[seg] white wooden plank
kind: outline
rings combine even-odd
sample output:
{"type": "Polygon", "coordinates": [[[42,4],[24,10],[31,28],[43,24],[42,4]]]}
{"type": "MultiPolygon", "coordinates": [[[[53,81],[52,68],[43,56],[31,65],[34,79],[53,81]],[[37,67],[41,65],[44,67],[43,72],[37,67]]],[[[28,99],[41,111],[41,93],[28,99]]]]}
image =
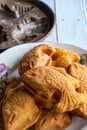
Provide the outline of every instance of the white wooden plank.
{"type": "MultiPolygon", "coordinates": [[[[87,23],[87,0],[82,0],[82,2],[84,13],[86,21],[86,25],[87,23]]],[[[86,29],[87,29],[87,28],[86,27],[86,29]]]]}
{"type": "MultiPolygon", "coordinates": [[[[50,32],[48,36],[47,34],[47,36],[44,40],[44,41],[48,41],[51,42],[49,41],[53,42],[57,42],[57,39],[56,34],[57,36],[56,31],[56,22],[52,30],[51,29],[51,34],[50,32]]],[[[55,0],[40,0],[49,6],[52,10],[54,13],[55,11],[55,7],[54,6],[55,0]]]]}
{"type": "Polygon", "coordinates": [[[87,39],[86,24],[85,18],[84,11],[81,1],[82,0],[56,0],[56,8],[57,20],[58,34],[58,38],[60,43],[71,44],[81,47],[85,49],[87,49],[87,39]]]}

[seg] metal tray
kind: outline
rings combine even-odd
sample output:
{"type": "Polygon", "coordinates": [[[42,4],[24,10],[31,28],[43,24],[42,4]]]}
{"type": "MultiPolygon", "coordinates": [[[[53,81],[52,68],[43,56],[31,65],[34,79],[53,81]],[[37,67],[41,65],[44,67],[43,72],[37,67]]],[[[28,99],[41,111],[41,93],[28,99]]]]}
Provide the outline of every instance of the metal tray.
{"type": "Polygon", "coordinates": [[[40,1],[34,0],[18,0],[20,1],[14,0],[1,0],[0,3],[0,52],[11,47],[21,44],[28,43],[36,42],[47,36],[53,27],[55,19],[54,16],[54,14],[50,7],[44,3],[40,1]]]}

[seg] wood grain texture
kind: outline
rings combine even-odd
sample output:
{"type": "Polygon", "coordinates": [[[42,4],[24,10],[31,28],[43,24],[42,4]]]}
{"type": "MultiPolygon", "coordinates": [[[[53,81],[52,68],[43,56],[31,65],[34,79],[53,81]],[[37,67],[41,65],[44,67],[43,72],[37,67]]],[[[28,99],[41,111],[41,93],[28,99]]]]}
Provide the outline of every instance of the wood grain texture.
{"type": "Polygon", "coordinates": [[[86,30],[87,28],[87,0],[82,0],[82,3],[84,14],[86,22],[86,30]]]}
{"type": "Polygon", "coordinates": [[[61,0],[56,0],[56,9],[57,13],[56,11],[58,31],[59,42],[68,44],[72,44],[83,48],[87,49],[87,36],[85,19],[84,10],[82,5],[81,0],[65,0],[67,1],[61,0]]]}

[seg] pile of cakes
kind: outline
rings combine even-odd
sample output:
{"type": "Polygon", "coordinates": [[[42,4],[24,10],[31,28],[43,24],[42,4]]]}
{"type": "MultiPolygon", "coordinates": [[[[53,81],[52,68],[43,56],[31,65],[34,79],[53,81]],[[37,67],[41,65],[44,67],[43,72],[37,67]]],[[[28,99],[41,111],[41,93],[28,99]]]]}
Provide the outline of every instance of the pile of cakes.
{"type": "Polygon", "coordinates": [[[72,120],[72,115],[82,117],[80,118],[87,119],[87,86],[86,88],[87,82],[87,67],[79,63],[80,57],[79,55],[74,52],[60,48],[55,48],[49,45],[45,44],[40,44],[32,49],[32,50],[26,53],[21,60],[18,67],[19,74],[20,76],[15,78],[10,81],[5,90],[4,96],[2,102],[1,109],[2,107],[2,113],[4,125],[4,129],[7,130],[25,130],[31,127],[32,125],[34,130],[64,130],[71,124],[72,120]]]}

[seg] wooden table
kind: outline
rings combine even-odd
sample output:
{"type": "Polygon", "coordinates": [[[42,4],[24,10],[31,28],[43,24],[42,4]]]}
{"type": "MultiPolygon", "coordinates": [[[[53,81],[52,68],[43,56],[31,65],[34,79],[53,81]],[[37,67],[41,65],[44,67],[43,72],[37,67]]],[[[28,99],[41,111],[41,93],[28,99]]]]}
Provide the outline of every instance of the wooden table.
{"type": "Polygon", "coordinates": [[[51,34],[44,40],[46,41],[57,42],[65,44],[69,44],[73,45],[78,46],[87,50],[87,0],[40,0],[44,2],[51,7],[55,14],[56,18],[55,26],[54,27],[51,34]]]}

